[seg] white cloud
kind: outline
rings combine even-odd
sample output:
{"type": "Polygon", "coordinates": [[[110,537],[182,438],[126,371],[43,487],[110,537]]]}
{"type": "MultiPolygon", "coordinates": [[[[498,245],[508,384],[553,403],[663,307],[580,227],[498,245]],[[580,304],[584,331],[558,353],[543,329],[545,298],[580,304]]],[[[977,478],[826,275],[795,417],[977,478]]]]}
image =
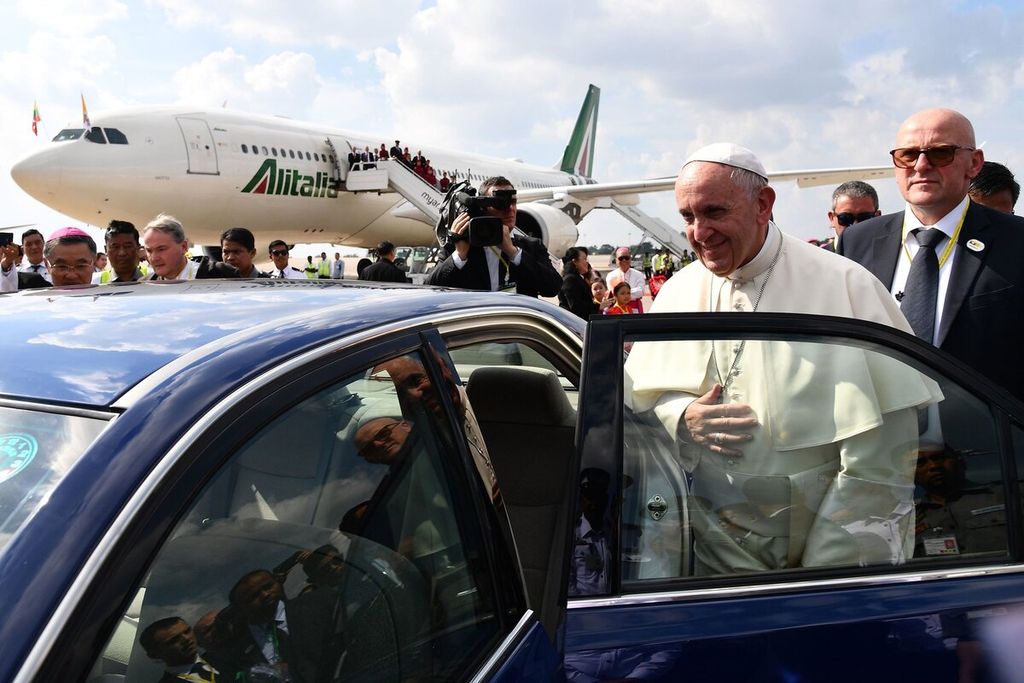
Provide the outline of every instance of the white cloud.
{"type": "Polygon", "coordinates": [[[367,49],[390,41],[398,28],[404,25],[417,8],[418,0],[403,0],[369,3],[358,0],[307,0],[301,4],[270,2],[255,0],[223,0],[214,4],[203,0],[153,0],[152,4],[160,7],[171,24],[180,29],[209,28],[221,31],[232,38],[253,41],[265,41],[275,45],[321,45],[333,48],[367,49]]]}
{"type": "Polygon", "coordinates": [[[100,26],[109,22],[126,19],[129,15],[127,4],[114,0],[92,0],[86,4],[79,0],[19,0],[17,7],[20,13],[33,23],[50,31],[66,36],[86,36],[97,30],[100,26]]]}
{"type": "Polygon", "coordinates": [[[230,47],[207,55],[197,62],[181,68],[175,73],[173,78],[179,101],[219,107],[225,100],[231,108],[301,117],[307,114],[318,93],[322,83],[317,71],[316,61],[310,54],[287,52],[272,55],[260,63],[252,64],[246,56],[230,47]]]}

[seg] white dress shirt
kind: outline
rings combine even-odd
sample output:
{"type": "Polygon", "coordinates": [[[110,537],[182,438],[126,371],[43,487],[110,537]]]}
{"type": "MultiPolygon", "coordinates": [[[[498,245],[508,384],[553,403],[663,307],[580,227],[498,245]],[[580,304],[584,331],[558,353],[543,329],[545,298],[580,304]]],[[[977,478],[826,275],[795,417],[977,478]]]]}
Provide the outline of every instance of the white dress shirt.
{"type": "Polygon", "coordinates": [[[38,264],[33,265],[27,262],[19,270],[22,272],[37,273],[43,277],[48,282],[52,283],[52,277],[45,261],[42,261],[38,264]]]}
{"type": "Polygon", "coordinates": [[[910,265],[919,247],[916,235],[911,232],[919,228],[933,227],[941,231],[945,236],[935,247],[936,254],[940,261],[939,273],[939,282],[934,329],[932,343],[936,345],[944,307],[944,303],[953,266],[960,247],[955,243],[949,256],[944,263],[940,260],[967,210],[969,200],[966,195],[963,200],[951,211],[943,217],[933,226],[924,226],[914,214],[909,204],[905,207],[902,244],[890,292],[900,301],[905,288],[910,269],[910,265]]]}

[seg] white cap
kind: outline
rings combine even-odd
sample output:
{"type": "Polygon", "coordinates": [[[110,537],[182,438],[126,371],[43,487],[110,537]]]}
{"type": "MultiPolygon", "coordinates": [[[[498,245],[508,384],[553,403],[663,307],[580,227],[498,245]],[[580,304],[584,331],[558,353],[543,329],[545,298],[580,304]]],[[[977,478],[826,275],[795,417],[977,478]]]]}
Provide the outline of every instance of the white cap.
{"type": "Polygon", "coordinates": [[[683,167],[693,162],[712,162],[746,170],[768,180],[768,175],[763,165],[750,149],[731,143],[713,143],[698,150],[689,156],[684,163],[683,167]]]}

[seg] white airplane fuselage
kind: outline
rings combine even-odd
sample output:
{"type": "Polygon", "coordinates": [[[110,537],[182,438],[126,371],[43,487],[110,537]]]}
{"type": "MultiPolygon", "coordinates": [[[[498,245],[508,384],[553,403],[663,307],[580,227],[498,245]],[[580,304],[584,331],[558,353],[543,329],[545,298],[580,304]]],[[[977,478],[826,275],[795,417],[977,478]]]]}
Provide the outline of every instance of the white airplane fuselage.
{"type": "MultiPolygon", "coordinates": [[[[172,214],[182,222],[191,241],[199,245],[218,245],[221,232],[232,227],[248,227],[256,236],[259,250],[275,238],[291,243],[331,243],[371,248],[384,238],[402,246],[436,245],[435,231],[423,215],[394,192],[352,192],[332,187],[329,179],[338,175],[327,140],[333,143],[343,177],[348,171],[348,151],[391,147],[395,140],[282,118],[245,114],[218,109],[200,110],[177,107],[152,107],[97,114],[92,122],[91,134],[52,143],[17,163],[10,173],[24,190],[49,207],[88,224],[103,227],[112,219],[132,221],[139,229],[159,213],[172,214]],[[97,128],[119,130],[128,143],[98,142],[97,128]]],[[[519,189],[580,185],[593,181],[559,171],[513,161],[438,149],[402,140],[414,155],[420,149],[441,178],[442,170],[477,185],[488,176],[504,175],[519,189]]],[[[576,240],[565,227],[574,223],[561,221],[557,249],[576,240]]]]}

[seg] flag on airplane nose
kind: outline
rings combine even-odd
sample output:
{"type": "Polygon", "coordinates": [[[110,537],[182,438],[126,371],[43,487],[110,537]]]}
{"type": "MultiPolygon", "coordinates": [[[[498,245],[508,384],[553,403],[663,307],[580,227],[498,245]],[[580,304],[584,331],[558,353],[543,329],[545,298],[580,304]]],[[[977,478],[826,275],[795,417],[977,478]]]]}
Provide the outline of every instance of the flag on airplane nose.
{"type": "Polygon", "coordinates": [[[42,120],[39,111],[38,106],[36,101],[34,101],[32,119],[32,130],[34,135],[38,136],[38,123],[42,120]]]}
{"type": "Polygon", "coordinates": [[[91,124],[87,110],[86,103],[84,99],[84,94],[79,93],[81,94],[81,99],[83,119],[83,124],[86,129],[91,128],[91,124]]]}

